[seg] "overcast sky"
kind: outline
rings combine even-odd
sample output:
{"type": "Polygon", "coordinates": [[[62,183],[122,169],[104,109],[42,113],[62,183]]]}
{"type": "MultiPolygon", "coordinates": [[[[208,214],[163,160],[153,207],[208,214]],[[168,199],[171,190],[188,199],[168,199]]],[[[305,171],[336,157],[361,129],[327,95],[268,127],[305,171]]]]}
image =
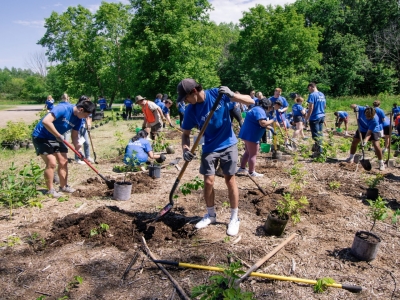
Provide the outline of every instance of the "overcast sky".
{"type": "MultiPolygon", "coordinates": [[[[80,4],[93,12],[97,10],[101,2],[100,0],[1,0],[0,19],[0,39],[1,43],[0,52],[0,68],[9,68],[14,67],[23,69],[28,68],[27,62],[32,55],[45,50],[35,43],[45,34],[44,23],[44,19],[50,16],[51,12],[54,11],[61,13],[65,11],[67,7],[80,4]]],[[[282,5],[295,2],[294,0],[216,0],[210,1],[215,9],[210,14],[211,19],[217,23],[224,22],[231,22],[238,23],[243,11],[248,11],[250,7],[254,7],[256,4],[269,5],[282,5]]],[[[128,4],[128,0],[113,0],[105,2],[121,2],[128,4]]]]}

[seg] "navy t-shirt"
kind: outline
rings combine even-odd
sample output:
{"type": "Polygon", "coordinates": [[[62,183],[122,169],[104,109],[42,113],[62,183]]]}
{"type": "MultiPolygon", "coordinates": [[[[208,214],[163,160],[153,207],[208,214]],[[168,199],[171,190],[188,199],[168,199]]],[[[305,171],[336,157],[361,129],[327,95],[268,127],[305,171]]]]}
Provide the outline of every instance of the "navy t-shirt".
{"type": "MultiPolygon", "coordinates": [[[[221,100],[209,123],[204,135],[203,153],[209,153],[228,148],[229,147],[237,143],[237,139],[233,131],[230,117],[228,104],[230,103],[230,98],[224,94],[221,100]]],[[[196,126],[202,127],[214,103],[218,96],[218,88],[212,88],[214,89],[205,90],[205,101],[193,105],[191,104],[187,105],[185,111],[182,129],[186,130],[190,130],[196,126]]]]}
{"type": "Polygon", "coordinates": [[[133,104],[132,100],[130,99],[126,99],[125,101],[124,99],[124,104],[127,108],[131,108],[133,104]]]}
{"type": "Polygon", "coordinates": [[[313,104],[313,109],[310,116],[309,120],[312,121],[316,120],[325,116],[325,112],[326,100],[324,94],[318,91],[310,94],[308,98],[307,102],[313,104]]]}
{"type": "MultiPolygon", "coordinates": [[[[73,110],[75,106],[71,104],[66,102],[65,104],[55,106],[50,113],[54,115],[55,119],[53,123],[57,131],[61,134],[63,134],[72,128],[73,129],[79,131],[84,121],[73,114],[73,110]]],[[[56,140],[56,137],[48,131],[42,123],[43,117],[36,126],[32,134],[33,137],[41,138],[51,140],[56,140]]]]}

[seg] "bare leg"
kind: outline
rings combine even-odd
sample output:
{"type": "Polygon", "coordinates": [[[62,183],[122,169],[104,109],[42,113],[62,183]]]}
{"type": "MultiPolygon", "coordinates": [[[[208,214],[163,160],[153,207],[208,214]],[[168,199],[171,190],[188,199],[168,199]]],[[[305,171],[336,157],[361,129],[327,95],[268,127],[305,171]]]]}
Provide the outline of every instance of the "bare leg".
{"type": "Polygon", "coordinates": [[[58,163],[58,173],[60,181],[60,185],[61,187],[65,187],[67,185],[68,175],[68,162],[67,153],[55,153],[55,157],[58,163]]]}
{"type": "Polygon", "coordinates": [[[49,190],[53,189],[53,183],[54,173],[57,163],[56,157],[52,154],[47,154],[49,155],[40,155],[46,165],[44,172],[44,176],[47,188],[49,190]]]}
{"type": "Polygon", "coordinates": [[[234,175],[224,175],[225,178],[225,182],[227,186],[228,190],[230,204],[230,208],[234,208],[232,209],[238,208],[239,196],[238,188],[237,185],[236,180],[234,175]]]}
{"type": "Polygon", "coordinates": [[[360,143],[360,139],[354,138],[353,139],[350,150],[350,154],[353,154],[354,155],[357,149],[358,144],[360,143]]]}
{"type": "Polygon", "coordinates": [[[377,141],[371,141],[375,150],[375,154],[376,154],[379,160],[382,160],[382,149],[381,151],[379,140],[377,141]]]}
{"type": "Polygon", "coordinates": [[[214,185],[215,175],[204,175],[204,196],[206,204],[207,207],[211,207],[215,205],[214,201],[215,195],[213,185],[214,185]]]}

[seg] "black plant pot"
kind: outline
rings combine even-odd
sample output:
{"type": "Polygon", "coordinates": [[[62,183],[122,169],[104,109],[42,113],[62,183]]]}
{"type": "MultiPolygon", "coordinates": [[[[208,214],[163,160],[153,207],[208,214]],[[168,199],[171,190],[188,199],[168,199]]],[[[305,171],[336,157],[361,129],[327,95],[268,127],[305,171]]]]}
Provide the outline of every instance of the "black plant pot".
{"type": "Polygon", "coordinates": [[[358,231],[355,235],[351,249],[351,254],[357,258],[362,261],[370,261],[376,258],[379,247],[381,240],[379,237],[371,232],[365,231],[358,231]]]}
{"type": "Polygon", "coordinates": [[[379,190],[376,188],[367,188],[366,193],[366,198],[372,200],[376,200],[378,198],[379,194],[379,190]]]}
{"type": "Polygon", "coordinates": [[[270,212],[264,226],[265,231],[267,235],[270,235],[281,236],[284,231],[287,224],[289,220],[289,216],[287,215],[286,214],[284,219],[278,217],[278,212],[275,210],[270,212]]]}

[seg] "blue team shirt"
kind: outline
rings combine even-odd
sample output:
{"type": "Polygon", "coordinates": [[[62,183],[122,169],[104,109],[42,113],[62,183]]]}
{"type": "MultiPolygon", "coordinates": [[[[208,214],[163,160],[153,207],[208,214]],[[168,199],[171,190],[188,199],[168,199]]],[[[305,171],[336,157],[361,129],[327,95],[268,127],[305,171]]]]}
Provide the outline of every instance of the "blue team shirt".
{"type": "Polygon", "coordinates": [[[400,107],[395,107],[397,108],[392,108],[392,112],[393,116],[395,116],[400,113],[400,107]]]}
{"type": "Polygon", "coordinates": [[[53,99],[51,100],[46,100],[45,104],[46,104],[47,109],[50,110],[53,108],[54,104],[54,100],[53,99]]]}
{"type": "MultiPolygon", "coordinates": [[[[51,112],[54,116],[56,118],[53,123],[57,131],[61,134],[63,134],[72,128],[73,129],[79,131],[84,121],[73,114],[74,105],[67,102],[62,105],[58,105],[53,108],[51,112]]],[[[33,137],[41,138],[51,140],[56,140],[56,137],[47,130],[42,123],[43,117],[36,126],[32,134],[33,137]]]]}
{"type": "MultiPolygon", "coordinates": [[[[223,95],[221,100],[206,129],[204,135],[203,153],[209,153],[228,148],[229,147],[237,143],[237,139],[233,131],[228,106],[230,99],[227,95],[223,95]]],[[[189,130],[196,126],[202,127],[214,103],[218,96],[218,88],[212,88],[214,89],[205,90],[205,101],[194,105],[190,104],[186,106],[183,123],[182,124],[182,129],[189,130]]]]}
{"type": "Polygon", "coordinates": [[[348,113],[344,111],[339,111],[337,112],[339,119],[344,119],[348,117],[348,113]]]}
{"type": "Polygon", "coordinates": [[[99,100],[98,99],[98,103],[99,105],[101,110],[103,110],[107,108],[107,103],[105,99],[103,98],[99,100]]]}
{"type": "Polygon", "coordinates": [[[370,120],[367,120],[365,113],[366,107],[364,106],[357,106],[359,110],[358,113],[358,121],[360,129],[360,132],[368,132],[366,131],[370,130],[373,132],[379,132],[382,130],[380,125],[378,116],[375,114],[374,118],[370,120]]]}
{"type": "Polygon", "coordinates": [[[316,120],[325,116],[325,112],[326,100],[324,94],[318,91],[310,94],[308,98],[307,102],[313,104],[313,110],[312,112],[309,120],[312,121],[316,120]]]}
{"type": "Polygon", "coordinates": [[[130,165],[136,165],[147,162],[148,158],[148,152],[152,151],[152,148],[150,142],[146,139],[140,138],[140,139],[133,142],[131,140],[128,144],[125,149],[125,154],[123,160],[124,163],[130,165]],[[129,158],[129,161],[126,159],[129,158]]]}
{"type": "Polygon", "coordinates": [[[133,104],[132,100],[130,99],[126,99],[125,101],[124,99],[124,104],[127,108],[131,108],[133,104]]]}
{"type": "Polygon", "coordinates": [[[390,121],[388,117],[386,117],[385,113],[381,108],[377,107],[375,108],[376,114],[377,116],[378,114],[379,122],[381,129],[390,125],[390,121]]]}
{"type": "Polygon", "coordinates": [[[182,101],[178,103],[178,109],[181,114],[184,114],[185,112],[185,110],[186,106],[184,101],[182,101]]]}
{"type": "Polygon", "coordinates": [[[154,100],[154,104],[155,102],[158,106],[160,102],[161,103],[163,102],[158,98],[157,98],[154,100]]]}
{"type": "Polygon", "coordinates": [[[259,125],[259,120],[268,120],[267,114],[263,108],[259,106],[255,106],[246,113],[246,117],[242,126],[239,133],[238,137],[244,140],[252,142],[258,143],[261,138],[266,130],[266,128],[259,125]]]}
{"type": "MultiPolygon", "coordinates": [[[[273,106],[278,99],[281,100],[282,104],[281,109],[288,107],[288,105],[289,105],[287,101],[284,97],[280,96],[277,98],[273,96],[272,95],[269,99],[272,103],[273,106]]],[[[279,122],[283,122],[283,120],[285,120],[285,112],[282,112],[281,114],[283,118],[283,119],[281,119],[278,111],[276,109],[276,117],[278,121],[279,122]]]]}
{"type": "Polygon", "coordinates": [[[164,105],[164,107],[162,109],[164,115],[169,114],[169,108],[168,107],[164,105]]]}
{"type": "Polygon", "coordinates": [[[293,116],[303,116],[302,111],[304,110],[303,106],[297,103],[292,106],[292,110],[293,116]]]}

